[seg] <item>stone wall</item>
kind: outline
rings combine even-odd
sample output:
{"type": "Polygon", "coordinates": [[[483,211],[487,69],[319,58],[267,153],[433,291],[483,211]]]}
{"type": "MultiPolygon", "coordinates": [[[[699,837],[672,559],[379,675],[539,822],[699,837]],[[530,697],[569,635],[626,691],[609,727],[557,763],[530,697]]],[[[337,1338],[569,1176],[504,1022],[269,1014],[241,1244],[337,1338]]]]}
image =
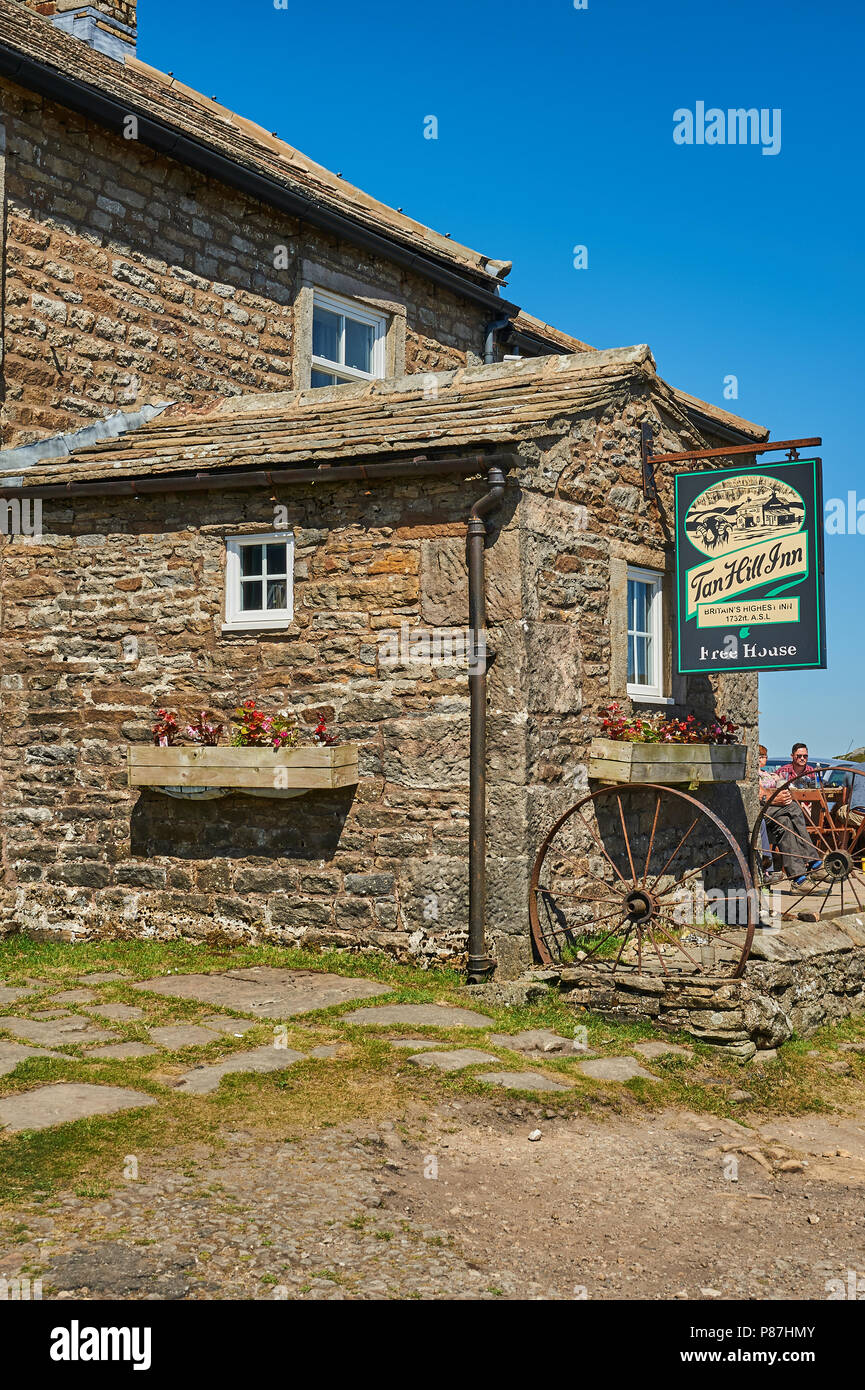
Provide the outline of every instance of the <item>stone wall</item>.
{"type": "Polygon", "coordinates": [[[6,216],[2,446],[9,447],[76,428],[111,413],[162,400],[207,404],[221,396],[292,388],[299,350],[295,310],[304,261],[365,284],[379,299],[405,306],[405,370],[426,372],[453,368],[481,358],[486,312],[411,273],[299,223],[136,143],[117,136],[4,80],[0,85],[6,143],[6,216]]]}
{"type": "MultiPolygon", "coordinates": [[[[265,489],[44,503],[42,541],[17,537],[0,545],[2,616],[3,928],[69,933],[128,933],[380,947],[417,960],[461,961],[466,945],[468,884],[468,696],[465,670],[407,658],[392,666],[383,658],[385,632],[464,628],[468,618],[465,554],[466,516],[484,483],[426,480],[265,489]],[[155,710],[163,704],[187,714],[206,706],[224,719],[249,694],[269,708],[292,708],[309,731],[321,712],[344,740],[360,744],[359,787],[275,803],[236,796],[212,803],[179,802],[126,786],[126,749],[149,739],[155,710]],[[295,538],[295,619],[284,633],[222,633],[224,537],[274,528],[274,508],[284,506],[295,538]]],[[[609,556],[614,545],[667,557],[663,517],[647,510],[633,482],[643,400],[591,411],[527,438],[486,551],[490,646],[488,770],[488,934],[502,978],[517,976],[530,961],[527,904],[529,870],[544,832],[584,785],[588,745],[610,693],[611,652],[622,639],[623,614],[611,602],[609,556]]],[[[754,741],[754,679],[730,678],[722,697],[754,741]]],[[[731,816],[743,813],[743,788],[727,788],[731,816]]],[[[708,681],[697,693],[702,709],[715,699],[708,681]]]]}
{"type": "Polygon", "coordinates": [[[759,1050],[772,1049],[795,1035],[806,1035],[825,1025],[865,1010],[865,925],[853,916],[813,926],[799,925],[768,931],[758,929],[743,978],[731,980],[698,976],[667,979],[657,976],[600,977],[595,970],[581,966],[544,972],[544,978],[555,982],[575,1007],[624,1021],[646,1020],[662,1030],[687,1033],[729,1055],[746,1061],[759,1050]]]}
{"type": "MultiPolygon", "coordinates": [[[[626,691],[626,594],[617,591],[614,581],[616,565],[636,564],[672,574],[674,566],[672,476],[659,475],[659,508],[644,500],[639,442],[643,418],[650,419],[660,449],[675,451],[694,443],[652,397],[641,397],[598,414],[589,413],[562,426],[555,435],[527,443],[523,451],[532,464],[521,478],[516,515],[520,549],[521,621],[492,639],[502,643],[507,661],[493,665],[490,684],[490,763],[504,778],[499,788],[492,784],[489,926],[504,973],[515,976],[531,962],[524,914],[513,913],[514,900],[527,898],[527,885],[537,850],[555,820],[590,790],[587,767],[590,739],[600,731],[601,710],[615,698],[628,713],[635,708],[626,691]],[[523,789],[517,798],[507,783],[512,777],[523,789]],[[500,835],[508,850],[497,854],[494,838],[500,835]]],[[[754,778],[757,739],[757,676],[670,677],[675,706],[648,706],[642,711],[710,716],[723,711],[736,723],[749,750],[749,775],[754,778]]],[[[757,807],[752,782],[702,787],[698,795],[721,817],[744,846],[757,807]]],[[[666,598],[668,639],[672,644],[672,582],[666,598]]],[[[722,443],[708,436],[704,448],[722,443]]]]}
{"type": "Polygon", "coordinates": [[[379,669],[377,633],[418,617],[422,547],[427,537],[460,532],[473,495],[447,483],[391,488],[286,489],[271,502],[266,492],[158,497],[134,504],[95,500],[68,509],[46,503],[43,542],[3,547],[5,920],[29,926],[164,933],[187,932],[293,941],[325,931],[387,944],[393,931],[403,944],[420,927],[429,954],[450,954],[466,914],[462,866],[467,808],[467,695],[464,677],[423,667],[379,669]],[[292,708],[310,731],[319,713],[362,748],[360,788],[274,803],[239,797],[197,806],[127,789],[125,762],[128,743],[147,741],[154,710],[163,703],[188,712],[207,705],[224,718],[249,694],[270,708],[292,708]],[[294,623],[279,634],[222,634],[224,535],[273,527],[273,506],[286,505],[296,543],[294,623]]]}

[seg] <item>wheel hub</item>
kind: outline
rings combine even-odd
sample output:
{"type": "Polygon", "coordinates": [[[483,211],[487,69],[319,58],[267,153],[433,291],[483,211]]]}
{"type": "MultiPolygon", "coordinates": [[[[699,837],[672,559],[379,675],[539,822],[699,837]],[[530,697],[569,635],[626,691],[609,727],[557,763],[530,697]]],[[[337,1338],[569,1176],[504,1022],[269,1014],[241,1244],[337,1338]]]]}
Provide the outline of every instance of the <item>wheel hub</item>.
{"type": "Polygon", "coordinates": [[[855,864],[853,858],[847,851],[840,849],[834,849],[825,854],[823,861],[823,866],[828,875],[834,880],[847,879],[854,870],[855,864]]]}
{"type": "Polygon", "coordinates": [[[636,925],[648,922],[658,914],[660,909],[660,903],[656,893],[644,888],[637,888],[627,893],[624,898],[624,911],[631,922],[636,925]]]}

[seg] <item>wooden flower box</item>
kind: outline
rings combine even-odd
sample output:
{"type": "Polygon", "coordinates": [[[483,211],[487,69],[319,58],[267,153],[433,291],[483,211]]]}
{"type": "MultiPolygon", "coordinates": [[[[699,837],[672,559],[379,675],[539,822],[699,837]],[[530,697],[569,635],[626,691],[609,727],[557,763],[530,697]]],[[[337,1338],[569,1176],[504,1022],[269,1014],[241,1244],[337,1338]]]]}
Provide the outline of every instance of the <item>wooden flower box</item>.
{"type": "Polygon", "coordinates": [[[655,743],[633,743],[598,737],[592,740],[588,764],[589,778],[610,782],[675,784],[684,783],[694,786],[702,783],[740,781],[746,777],[747,749],[745,745],[734,745],[655,743]]]}
{"type": "Polygon", "coordinates": [[[262,796],[298,795],[310,790],[328,790],[355,785],[359,781],[357,744],[342,744],[332,747],[312,745],[277,751],[271,748],[249,747],[130,746],[128,754],[128,778],[130,787],[149,787],[175,794],[223,790],[262,796]]]}

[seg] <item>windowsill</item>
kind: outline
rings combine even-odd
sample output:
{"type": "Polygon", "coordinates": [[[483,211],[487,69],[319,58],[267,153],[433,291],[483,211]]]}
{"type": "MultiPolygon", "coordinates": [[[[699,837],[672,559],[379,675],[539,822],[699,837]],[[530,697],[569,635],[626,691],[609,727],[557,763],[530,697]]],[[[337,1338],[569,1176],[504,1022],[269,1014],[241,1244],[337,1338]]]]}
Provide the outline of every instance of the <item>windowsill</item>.
{"type": "Polygon", "coordinates": [[[628,697],[636,704],[651,705],[673,705],[677,703],[674,697],[668,697],[646,693],[628,688],[627,693],[628,697]]]}
{"type": "Polygon", "coordinates": [[[224,633],[236,632],[241,633],[246,632],[250,633],[272,631],[284,631],[292,626],[293,618],[282,618],[278,620],[248,620],[232,622],[223,622],[220,630],[224,633]]]}

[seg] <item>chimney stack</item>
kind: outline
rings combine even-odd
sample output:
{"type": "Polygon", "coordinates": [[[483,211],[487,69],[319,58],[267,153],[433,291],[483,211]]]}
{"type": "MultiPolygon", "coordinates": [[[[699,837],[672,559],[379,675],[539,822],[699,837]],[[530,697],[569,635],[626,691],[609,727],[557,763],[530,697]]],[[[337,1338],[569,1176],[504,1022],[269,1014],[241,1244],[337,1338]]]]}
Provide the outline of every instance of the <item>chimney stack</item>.
{"type": "Polygon", "coordinates": [[[122,62],[127,55],[134,56],[136,45],[136,0],[94,0],[90,3],[83,3],[79,0],[22,0],[27,7],[48,17],[55,26],[82,40],[91,47],[122,62]]]}

